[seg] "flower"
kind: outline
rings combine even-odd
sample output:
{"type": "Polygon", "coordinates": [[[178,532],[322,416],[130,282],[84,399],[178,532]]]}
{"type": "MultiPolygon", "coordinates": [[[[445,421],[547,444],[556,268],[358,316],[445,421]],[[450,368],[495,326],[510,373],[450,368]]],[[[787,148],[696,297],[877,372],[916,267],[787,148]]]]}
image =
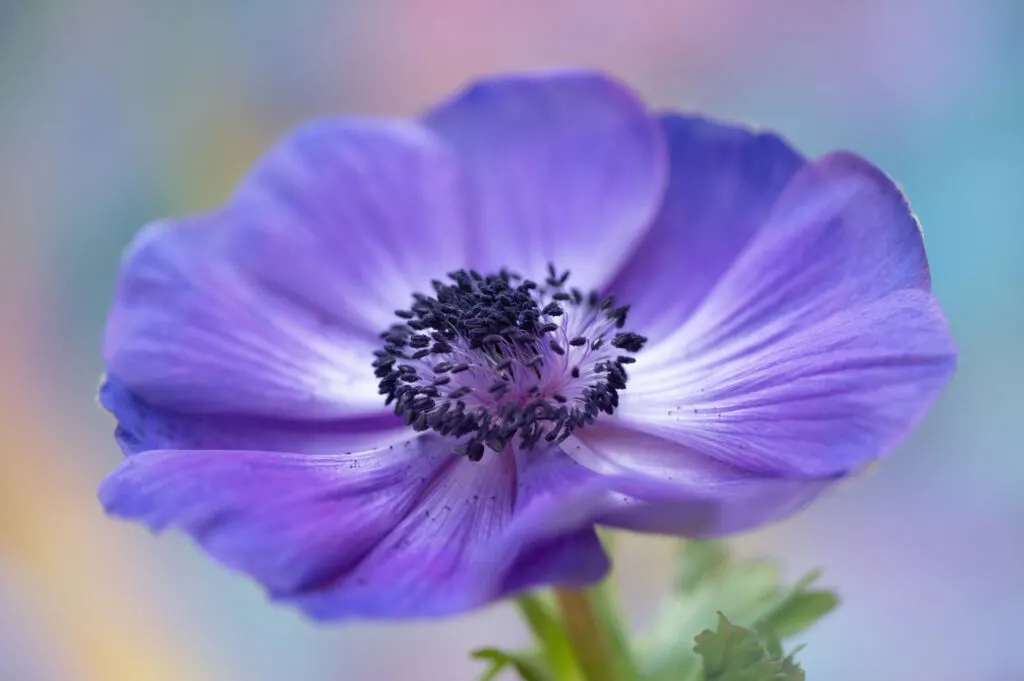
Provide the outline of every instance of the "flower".
{"type": "Polygon", "coordinates": [[[109,514],[188,532],[210,554],[316,618],[430,616],[458,612],[539,585],[581,586],[600,579],[609,567],[594,525],[687,536],[714,536],[754,527],[792,513],[834,482],[890,451],[919,422],[954,370],[956,355],[931,282],[919,226],[902,194],[880,170],[853,154],[838,151],[809,162],[779,138],[693,116],[649,113],[627,88],[594,72],[511,75],[479,82],[415,120],[330,118],[302,126],[262,158],[223,208],[213,213],[149,225],[126,253],[104,339],[105,379],[99,398],[118,421],[116,437],[127,457],[99,493],[109,514]]]}

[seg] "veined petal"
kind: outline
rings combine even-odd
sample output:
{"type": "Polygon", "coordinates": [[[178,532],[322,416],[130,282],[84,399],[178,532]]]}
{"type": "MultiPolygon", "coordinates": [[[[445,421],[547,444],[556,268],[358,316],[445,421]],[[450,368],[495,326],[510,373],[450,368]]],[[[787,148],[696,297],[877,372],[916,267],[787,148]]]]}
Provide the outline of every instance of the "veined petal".
{"type": "Polygon", "coordinates": [[[501,574],[499,592],[508,595],[527,589],[548,585],[571,587],[586,586],[604,577],[611,565],[593,528],[595,517],[614,500],[607,479],[595,473],[568,456],[558,447],[515,452],[517,488],[515,516],[506,533],[507,538],[501,553],[501,561],[510,566],[501,574]]]}
{"type": "Polygon", "coordinates": [[[538,584],[584,585],[601,577],[609,566],[591,525],[602,499],[598,479],[556,449],[534,455],[551,459],[530,465],[516,458],[494,455],[476,463],[450,454],[451,442],[429,435],[402,444],[353,454],[314,455],[245,451],[147,451],[128,458],[101,487],[101,498],[110,514],[142,521],[156,530],[174,526],[186,531],[217,559],[256,578],[276,597],[292,601],[317,618],[431,616],[461,611],[538,584]]]}
{"type": "Polygon", "coordinates": [[[506,267],[527,276],[543,277],[548,262],[572,271],[574,280],[586,289],[601,285],[616,269],[647,228],[658,207],[666,179],[666,158],[663,138],[658,125],[629,90],[604,76],[585,71],[508,76],[481,81],[428,113],[423,120],[459,153],[476,192],[476,216],[473,263],[484,272],[506,267]]]}
{"type": "Polygon", "coordinates": [[[265,154],[235,193],[231,205],[252,217],[238,225],[233,244],[242,267],[273,293],[316,311],[327,322],[358,323],[373,337],[397,321],[393,311],[409,307],[414,292],[429,290],[431,280],[467,264],[469,191],[457,155],[426,127],[407,121],[339,118],[318,120],[301,126],[265,154]]]}
{"type": "Polygon", "coordinates": [[[538,585],[584,586],[603,577],[610,565],[593,528],[593,517],[608,501],[605,484],[555,448],[540,453],[541,460],[525,461],[521,452],[514,457],[493,454],[476,463],[457,458],[398,526],[355,569],[330,587],[299,599],[298,605],[315,618],[330,619],[348,615],[396,617],[441,615],[460,612],[538,585]]]}
{"type": "Polygon", "coordinates": [[[759,230],[783,188],[806,161],[778,136],[714,122],[702,117],[671,114],[659,118],[668,144],[670,160],[669,181],[659,213],[649,231],[607,290],[631,304],[630,325],[655,342],[679,329],[759,230]]]}
{"type": "Polygon", "coordinates": [[[396,447],[349,454],[311,456],[276,452],[241,451],[153,450],[127,458],[100,488],[100,498],[109,514],[143,522],[155,531],[176,526],[194,537],[210,554],[230,567],[248,573],[265,585],[271,593],[282,596],[316,588],[357,565],[401,520],[453,459],[443,451],[424,451],[419,441],[410,441],[396,447]]]}
{"type": "Polygon", "coordinates": [[[618,492],[599,518],[601,524],[636,531],[690,537],[713,537],[742,531],[783,518],[801,509],[831,484],[833,479],[809,480],[762,476],[717,460],[671,440],[640,432],[614,418],[578,431],[563,444],[565,451],[583,465],[603,476],[609,485],[618,492]]]}
{"type": "Polygon", "coordinates": [[[103,346],[108,371],[153,406],[189,413],[236,413],[283,418],[330,419],[355,413],[379,412],[383,407],[370,364],[379,345],[376,335],[393,321],[393,309],[407,306],[412,292],[440,272],[465,260],[464,228],[456,158],[429,132],[416,124],[323,121],[301,128],[265,156],[226,209],[208,216],[153,225],[142,232],[126,255],[103,346]]]}
{"type": "Polygon", "coordinates": [[[123,383],[114,377],[106,377],[99,393],[100,402],[117,420],[115,438],[125,455],[133,455],[144,451],[174,449],[203,450],[260,450],[309,454],[333,454],[373,449],[409,440],[412,435],[411,430],[389,411],[348,416],[333,420],[289,420],[275,417],[234,414],[206,414],[184,413],[155,408],[127,389],[123,383]]]}
{"type": "Polygon", "coordinates": [[[796,172],[769,212],[762,226],[684,324],[646,353],[645,364],[674,363],[684,358],[721,352],[723,347],[764,343],[814,325],[850,307],[871,303],[895,291],[910,288],[930,290],[930,277],[920,227],[901,192],[879,169],[853,154],[838,152],[826,156],[796,172]]]}
{"type": "Polygon", "coordinates": [[[816,478],[842,474],[889,452],[916,426],[955,370],[956,355],[942,311],[929,293],[913,287],[837,313],[809,327],[784,333],[771,323],[749,331],[749,335],[723,338],[721,346],[678,361],[638,365],[617,412],[619,419],[633,427],[669,439],[721,461],[761,474],[816,478]]]}

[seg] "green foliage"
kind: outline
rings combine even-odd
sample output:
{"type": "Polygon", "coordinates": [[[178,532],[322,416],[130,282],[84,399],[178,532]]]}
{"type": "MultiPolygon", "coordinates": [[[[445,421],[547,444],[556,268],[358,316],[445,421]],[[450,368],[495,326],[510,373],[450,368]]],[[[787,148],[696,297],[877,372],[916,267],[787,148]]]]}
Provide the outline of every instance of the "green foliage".
{"type": "Polygon", "coordinates": [[[833,592],[804,590],[811,582],[800,583],[790,591],[784,599],[761,617],[760,622],[768,626],[780,637],[788,637],[798,634],[811,626],[838,606],[838,598],[833,592]]]}
{"type": "MultiPolygon", "coordinates": [[[[804,673],[792,658],[799,646],[786,653],[782,642],[802,632],[836,607],[839,601],[833,592],[812,588],[820,575],[815,571],[787,587],[775,562],[734,559],[721,542],[695,541],[685,543],[676,577],[652,628],[643,636],[629,639],[607,582],[590,591],[588,600],[594,620],[603,633],[616,680],[625,681],[805,681],[804,673]]],[[[513,669],[523,681],[585,681],[561,616],[550,600],[530,593],[516,599],[522,616],[536,638],[537,649],[526,652],[509,652],[493,648],[477,650],[473,656],[490,664],[478,681],[492,681],[502,670],[513,669]]]]}
{"type": "Polygon", "coordinates": [[[472,656],[476,659],[488,661],[490,665],[486,672],[480,677],[478,681],[491,681],[503,670],[507,667],[513,667],[523,681],[562,681],[561,677],[555,676],[546,666],[543,660],[528,654],[513,652],[509,652],[494,648],[485,648],[473,651],[472,656]]]}
{"type": "Polygon", "coordinates": [[[478,681],[490,681],[507,668],[513,669],[523,681],[583,681],[564,625],[554,606],[548,599],[538,594],[526,593],[516,598],[516,604],[524,621],[530,629],[537,643],[537,649],[530,651],[506,651],[495,648],[480,649],[472,653],[473,657],[491,663],[478,681]]]}
{"type": "Polygon", "coordinates": [[[813,572],[791,586],[785,586],[778,566],[772,562],[755,560],[739,561],[733,559],[722,542],[693,541],[685,543],[673,591],[664,601],[654,625],[638,645],[637,659],[642,665],[642,678],[646,681],[701,681],[704,664],[701,657],[693,651],[692,642],[697,634],[720,626],[719,613],[725,613],[736,626],[753,628],[761,643],[777,659],[782,659],[781,640],[799,634],[837,606],[839,599],[831,592],[812,588],[820,573],[813,572]]]}
{"type": "Polygon", "coordinates": [[[607,580],[593,589],[591,600],[598,621],[606,636],[606,641],[615,665],[616,674],[620,681],[642,681],[633,652],[633,648],[612,588],[611,580],[607,580]]]}
{"type": "Polygon", "coordinates": [[[720,612],[717,630],[706,630],[696,637],[695,651],[703,661],[704,681],[805,681],[805,674],[790,656],[782,657],[781,645],[775,635],[769,634],[767,640],[755,630],[734,625],[720,612]]]}
{"type": "MultiPolygon", "coordinates": [[[[523,619],[534,635],[537,645],[537,650],[525,652],[508,652],[490,648],[476,651],[474,657],[488,661],[492,664],[479,681],[489,681],[505,668],[512,667],[524,681],[584,681],[584,676],[579,666],[562,619],[549,599],[535,594],[523,594],[515,600],[523,619]]],[[[620,681],[643,681],[637,674],[631,655],[631,648],[608,581],[589,590],[588,599],[599,627],[605,635],[616,679],[620,681]]]]}
{"type": "Polygon", "coordinates": [[[533,633],[540,648],[537,654],[559,681],[573,680],[579,677],[569,640],[561,620],[554,608],[549,602],[534,594],[524,594],[517,598],[517,605],[523,618],[533,633]]]}

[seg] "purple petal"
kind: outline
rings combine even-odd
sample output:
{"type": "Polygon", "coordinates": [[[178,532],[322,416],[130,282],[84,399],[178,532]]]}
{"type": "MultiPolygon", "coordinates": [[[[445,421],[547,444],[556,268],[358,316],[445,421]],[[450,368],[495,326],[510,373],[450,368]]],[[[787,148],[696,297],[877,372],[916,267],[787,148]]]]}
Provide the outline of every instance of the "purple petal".
{"type": "Polygon", "coordinates": [[[651,489],[620,497],[617,506],[600,517],[599,522],[604,525],[630,531],[688,538],[710,538],[726,536],[759,528],[784,519],[801,511],[817,498],[834,481],[830,479],[818,480],[800,480],[780,478],[752,477],[742,485],[718,487],[701,493],[674,493],[656,485],[651,489]]]}
{"type": "Polygon", "coordinates": [[[903,195],[883,173],[868,162],[848,153],[840,152],[826,156],[796,173],[765,218],[764,224],[675,336],[660,343],[662,355],[673,355],[675,359],[715,351],[724,344],[766,341],[813,325],[851,307],[876,301],[888,294],[906,288],[930,289],[930,278],[920,228],[903,195]]]}
{"type": "Polygon", "coordinates": [[[608,290],[631,305],[630,326],[656,341],[677,329],[686,320],[763,224],[765,217],[787,182],[807,162],[781,139],[770,133],[754,133],[746,129],[720,124],[695,116],[667,115],[660,118],[670,153],[670,173],[663,204],[653,225],[608,290]]]}
{"type": "Polygon", "coordinates": [[[555,538],[531,547],[523,552],[517,561],[505,571],[504,578],[497,591],[503,598],[530,589],[548,586],[567,588],[585,588],[603,579],[610,568],[610,562],[599,538],[591,527],[572,534],[555,538]]]}
{"type": "Polygon", "coordinates": [[[413,124],[326,121],[303,127],[266,156],[226,209],[208,216],[148,227],[136,240],[125,259],[103,346],[108,371],[153,406],[191,413],[235,413],[297,419],[332,418],[383,410],[370,364],[378,333],[394,321],[393,309],[407,306],[413,290],[465,258],[456,159],[427,131],[413,124]]]}
{"type": "Polygon", "coordinates": [[[143,451],[169,449],[220,450],[228,449],[257,450],[311,454],[332,454],[370,449],[409,440],[411,430],[390,412],[349,416],[330,421],[301,421],[262,416],[219,414],[189,414],[157,409],[132,393],[115,377],[107,377],[99,392],[100,403],[117,419],[116,439],[125,455],[133,455],[143,451]]]}
{"type": "Polygon", "coordinates": [[[833,480],[804,480],[761,476],[716,460],[673,441],[637,431],[616,420],[608,419],[578,431],[564,443],[565,451],[582,464],[604,477],[607,483],[619,492],[599,518],[601,524],[637,531],[688,537],[712,537],[741,531],[783,518],[801,509],[825,489],[833,480]]]}
{"type": "Polygon", "coordinates": [[[223,227],[231,218],[221,215],[174,225],[165,222],[144,230],[126,257],[104,340],[106,368],[146,400],[158,406],[200,413],[239,412],[274,416],[319,417],[382,409],[370,364],[374,347],[370,339],[343,327],[322,325],[306,310],[269,295],[232,265],[223,227]]]}
{"type": "Polygon", "coordinates": [[[235,244],[246,269],[276,294],[310,307],[329,322],[359,323],[372,338],[398,320],[393,311],[410,307],[413,292],[430,291],[430,281],[467,264],[468,190],[457,155],[431,131],[418,123],[386,120],[330,119],[303,125],[266,154],[236,192],[232,205],[254,217],[239,228],[235,244]]]}
{"type": "Polygon", "coordinates": [[[477,191],[477,218],[474,262],[481,270],[492,271],[504,266],[530,276],[543,276],[548,262],[572,271],[574,284],[585,287],[599,286],[607,279],[646,230],[658,207],[666,177],[666,156],[661,131],[634,95],[621,85],[597,74],[571,72],[515,76],[481,81],[427,114],[424,120],[459,152],[477,191]]]}
{"type": "Polygon", "coordinates": [[[765,320],[764,326],[721,338],[719,346],[688,357],[664,343],[648,362],[637,365],[617,414],[625,423],[749,471],[765,474],[816,478],[845,473],[890,451],[916,426],[955,370],[956,355],[942,311],[930,294],[918,289],[907,289],[871,303],[854,306],[812,326],[796,330],[790,320],[765,320]]]}
{"type": "Polygon", "coordinates": [[[554,448],[538,454],[488,453],[480,463],[461,459],[452,464],[403,521],[349,574],[328,589],[300,599],[298,605],[315,618],[328,619],[350,615],[397,617],[447,614],[466,610],[524,589],[545,585],[584,586],[604,577],[610,564],[592,527],[594,515],[608,502],[604,482],[554,448]]]}
{"type": "Polygon", "coordinates": [[[439,478],[452,458],[441,451],[426,451],[418,440],[394,448],[349,454],[309,456],[298,454],[245,451],[148,451],[129,458],[101,485],[100,498],[109,514],[141,521],[157,532],[173,525],[192,535],[209,553],[228,566],[249,573],[280,597],[316,588],[357,565],[416,504],[419,497],[439,478]]]}
{"type": "Polygon", "coordinates": [[[175,525],[190,534],[217,559],[258,579],[275,597],[293,601],[314,617],[328,619],[352,616],[407,617],[438,615],[465,610],[525,588],[546,584],[584,585],[602,577],[609,565],[591,525],[606,496],[599,478],[555,449],[533,454],[491,454],[478,463],[450,455],[451,442],[427,435],[403,444],[359,453],[309,455],[245,451],[148,451],[129,458],[101,487],[101,499],[110,514],[140,520],[156,530],[175,525]]]}

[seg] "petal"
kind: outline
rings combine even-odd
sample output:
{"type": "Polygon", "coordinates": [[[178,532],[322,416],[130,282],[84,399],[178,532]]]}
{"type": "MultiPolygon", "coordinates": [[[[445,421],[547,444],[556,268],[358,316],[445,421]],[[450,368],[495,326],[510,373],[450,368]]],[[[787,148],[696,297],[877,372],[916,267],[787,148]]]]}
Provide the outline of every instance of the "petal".
{"type": "Polygon", "coordinates": [[[783,520],[803,510],[822,494],[834,481],[830,479],[816,480],[800,480],[781,478],[751,478],[743,484],[719,487],[702,492],[683,493],[670,491],[656,485],[651,489],[620,497],[616,508],[608,511],[598,519],[601,524],[630,531],[688,538],[716,538],[757,529],[769,524],[783,520]]]}
{"type": "Polygon", "coordinates": [[[517,488],[515,516],[507,531],[504,546],[504,560],[512,565],[505,573],[499,592],[506,595],[534,587],[555,584],[568,587],[582,587],[602,579],[611,565],[592,526],[596,515],[614,501],[606,478],[595,473],[565,454],[560,448],[553,447],[546,450],[515,451],[517,488]]]}
{"type": "Polygon", "coordinates": [[[657,219],[607,290],[631,304],[630,326],[655,341],[678,329],[686,320],[762,226],[771,207],[791,177],[807,162],[778,136],[717,123],[698,116],[664,115],[659,119],[669,146],[670,168],[668,184],[657,219]]]}
{"type": "Polygon", "coordinates": [[[268,416],[316,418],[382,410],[371,366],[374,345],[368,336],[342,324],[333,325],[315,319],[310,310],[268,294],[232,263],[225,225],[231,225],[231,215],[222,214],[175,224],[163,223],[149,227],[139,236],[126,257],[104,337],[106,369],[152,405],[193,413],[245,413],[268,416]]]}
{"type": "Polygon", "coordinates": [[[213,556],[230,567],[252,575],[276,595],[282,596],[315,588],[357,565],[416,503],[453,458],[442,451],[426,451],[417,440],[391,448],[357,453],[311,456],[296,454],[250,451],[148,451],[126,459],[100,488],[100,499],[109,514],[141,521],[156,532],[172,525],[189,533],[213,556]]]}
{"type": "Polygon", "coordinates": [[[457,155],[427,128],[413,122],[361,119],[325,119],[303,125],[268,152],[237,190],[231,205],[254,218],[239,226],[234,243],[247,270],[281,296],[298,299],[328,319],[357,320],[372,337],[397,321],[393,310],[410,306],[413,292],[429,290],[430,280],[467,265],[467,187],[457,155]]]}
{"type": "Polygon", "coordinates": [[[412,124],[325,121],[303,127],[267,155],[224,211],[180,222],[159,223],[144,230],[126,255],[105,337],[106,369],[153,406],[191,413],[238,413],[285,418],[331,418],[383,409],[370,364],[378,333],[391,323],[394,307],[407,304],[414,285],[426,284],[424,267],[441,270],[463,260],[458,193],[453,187],[457,161],[428,132],[412,124]]]}
{"type": "Polygon", "coordinates": [[[634,95],[621,85],[597,74],[584,72],[563,72],[512,76],[481,81],[425,115],[425,122],[459,152],[476,189],[477,215],[473,261],[482,271],[506,267],[530,276],[542,276],[548,263],[573,271],[573,284],[585,287],[599,286],[612,274],[649,225],[658,207],[666,177],[665,144],[658,126],[634,95]]]}
{"type": "Polygon", "coordinates": [[[331,619],[351,615],[379,617],[436,616],[463,611],[528,588],[546,585],[583,586],[604,577],[610,565],[593,528],[593,517],[608,498],[602,481],[553,447],[538,456],[507,452],[487,456],[480,462],[458,459],[446,470],[420,502],[356,569],[328,588],[298,600],[299,606],[316,619],[331,619]]]}
{"type": "Polygon", "coordinates": [[[552,539],[523,551],[519,559],[505,572],[504,580],[497,589],[498,598],[505,598],[527,590],[548,586],[567,588],[583,588],[598,582],[606,576],[610,568],[610,561],[598,536],[591,527],[572,534],[552,539]]]}
{"type": "Polygon", "coordinates": [[[390,412],[352,416],[331,421],[318,420],[300,421],[261,416],[214,414],[188,414],[155,408],[131,392],[116,377],[106,377],[99,393],[100,403],[118,420],[115,437],[124,454],[130,456],[143,451],[169,449],[212,450],[236,449],[317,454],[333,454],[371,449],[408,440],[412,431],[390,412]]]}
{"type": "Polygon", "coordinates": [[[681,357],[716,351],[725,344],[762,342],[771,337],[797,331],[857,305],[869,303],[904,288],[930,289],[930,278],[920,228],[903,195],[883,173],[868,162],[847,152],[830,154],[797,172],[774,204],[760,230],[679,331],[659,344],[654,361],[675,362],[681,357]]]}
{"type": "Polygon", "coordinates": [[[586,467],[603,476],[619,493],[599,518],[601,524],[637,531],[688,537],[711,537],[747,530],[785,517],[803,508],[833,482],[829,479],[807,480],[760,476],[719,461],[670,440],[639,432],[614,419],[607,419],[577,431],[564,444],[565,451],[586,467]]]}
{"type": "Polygon", "coordinates": [[[293,601],[314,618],[331,619],[355,616],[398,618],[447,614],[474,607],[525,588],[552,583],[580,586],[601,578],[609,565],[591,525],[593,516],[604,499],[598,478],[557,450],[526,455],[492,455],[477,463],[450,454],[451,442],[429,435],[400,445],[352,454],[307,455],[248,451],[147,451],[129,458],[101,487],[101,498],[110,514],[142,521],[156,531],[173,525],[186,531],[217,559],[256,578],[277,598],[293,601]]]}
{"type": "Polygon", "coordinates": [[[931,295],[918,289],[906,289],[869,304],[855,306],[813,326],[795,331],[768,326],[722,340],[722,346],[676,363],[638,364],[617,412],[622,421],[645,432],[654,433],[724,462],[765,475],[824,477],[845,473],[890,451],[917,425],[955,370],[956,355],[941,308],[931,295]]]}

